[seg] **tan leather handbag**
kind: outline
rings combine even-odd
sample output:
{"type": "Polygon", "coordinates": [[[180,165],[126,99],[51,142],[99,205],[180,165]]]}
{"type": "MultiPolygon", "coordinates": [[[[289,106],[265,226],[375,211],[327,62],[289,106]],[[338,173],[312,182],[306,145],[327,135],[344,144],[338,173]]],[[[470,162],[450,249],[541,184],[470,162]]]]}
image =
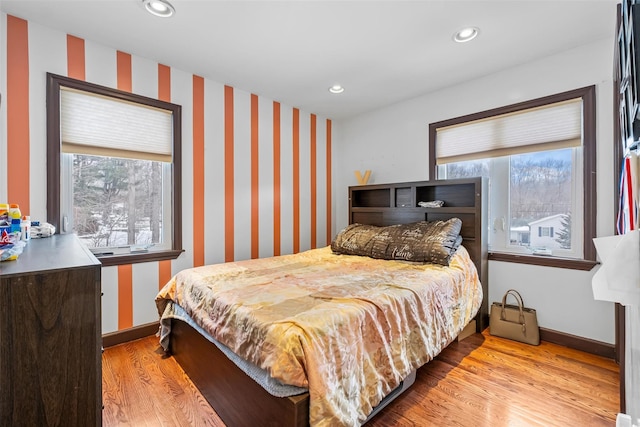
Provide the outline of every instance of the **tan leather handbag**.
{"type": "Polygon", "coordinates": [[[515,289],[509,289],[504,295],[501,302],[493,302],[490,311],[490,334],[496,336],[510,339],[534,345],[539,345],[540,341],[536,309],[525,308],[521,295],[515,289]],[[517,305],[510,305],[505,303],[510,294],[517,300],[517,305]]]}

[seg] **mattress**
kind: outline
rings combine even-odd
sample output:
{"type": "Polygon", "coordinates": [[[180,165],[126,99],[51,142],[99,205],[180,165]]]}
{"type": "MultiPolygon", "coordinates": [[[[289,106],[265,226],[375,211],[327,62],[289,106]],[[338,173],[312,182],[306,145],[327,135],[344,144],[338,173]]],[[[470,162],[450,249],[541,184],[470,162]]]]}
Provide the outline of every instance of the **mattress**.
{"type": "Polygon", "coordinates": [[[183,308],[177,304],[171,303],[166,306],[165,311],[161,317],[160,335],[164,337],[163,342],[168,342],[166,340],[171,329],[171,320],[174,319],[180,320],[188,324],[225,354],[231,361],[268,392],[275,397],[285,397],[297,395],[307,392],[307,388],[298,387],[282,383],[270,376],[267,370],[263,369],[248,361],[240,357],[226,346],[219,342],[209,334],[189,316],[183,308]]]}
{"type": "MultiPolygon", "coordinates": [[[[156,301],[159,312],[165,319],[175,314],[177,306],[205,332],[237,356],[265,371],[269,377],[280,383],[308,390],[310,397],[310,425],[360,425],[379,402],[414,370],[430,360],[449,344],[475,315],[482,301],[482,291],[474,265],[464,247],[459,248],[448,266],[376,259],[360,256],[336,255],[327,247],[291,255],[198,267],[180,272],[159,292],[156,301]]],[[[162,321],[161,344],[167,349],[170,323],[162,321]]]]}

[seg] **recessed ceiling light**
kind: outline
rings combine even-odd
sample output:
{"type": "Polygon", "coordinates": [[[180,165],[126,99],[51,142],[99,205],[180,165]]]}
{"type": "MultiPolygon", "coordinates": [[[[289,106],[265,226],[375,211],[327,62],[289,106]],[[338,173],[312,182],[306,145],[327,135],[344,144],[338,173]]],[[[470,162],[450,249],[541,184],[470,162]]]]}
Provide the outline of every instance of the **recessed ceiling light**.
{"type": "Polygon", "coordinates": [[[340,85],[339,84],[335,84],[329,88],[329,90],[331,93],[338,94],[344,92],[344,88],[340,85]]]}
{"type": "Polygon", "coordinates": [[[147,11],[156,16],[163,17],[171,17],[175,12],[174,7],[166,0],[142,0],[145,8],[147,11]]]}
{"type": "Polygon", "coordinates": [[[453,40],[460,43],[467,42],[475,38],[479,33],[479,29],[475,27],[468,27],[462,29],[454,34],[453,40]]]}

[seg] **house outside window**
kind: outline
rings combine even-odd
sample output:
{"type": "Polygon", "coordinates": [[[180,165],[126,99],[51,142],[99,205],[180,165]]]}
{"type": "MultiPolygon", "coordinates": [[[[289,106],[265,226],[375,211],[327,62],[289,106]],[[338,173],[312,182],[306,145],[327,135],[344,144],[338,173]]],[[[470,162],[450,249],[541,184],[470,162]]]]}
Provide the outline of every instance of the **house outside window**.
{"type": "MultiPolygon", "coordinates": [[[[512,254],[518,257],[539,255],[578,260],[596,260],[591,240],[595,235],[595,203],[590,176],[595,177],[595,132],[594,87],[589,87],[511,106],[437,123],[430,124],[430,153],[432,157],[432,178],[447,179],[485,176],[489,183],[488,243],[491,254],[512,254]]],[[[535,259],[529,263],[539,263],[535,259]]]]}
{"type": "Polygon", "coordinates": [[[61,233],[73,233],[107,265],[123,264],[176,258],[181,252],[179,173],[181,106],[75,80],[48,74],[48,194],[59,195],[48,200],[49,219],[61,233]]]}

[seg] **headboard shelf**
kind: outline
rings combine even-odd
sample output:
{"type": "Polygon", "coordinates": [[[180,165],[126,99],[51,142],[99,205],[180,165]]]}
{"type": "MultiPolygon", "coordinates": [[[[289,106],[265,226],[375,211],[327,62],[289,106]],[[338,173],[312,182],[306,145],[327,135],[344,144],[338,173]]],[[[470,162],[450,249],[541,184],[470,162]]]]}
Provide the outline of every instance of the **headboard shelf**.
{"type": "Polygon", "coordinates": [[[359,192],[355,192],[350,199],[351,204],[356,207],[391,207],[391,192],[389,188],[374,188],[366,191],[359,192]]]}
{"type": "Polygon", "coordinates": [[[358,223],[382,226],[412,222],[445,220],[454,217],[462,219],[461,235],[464,245],[476,265],[482,285],[484,297],[477,324],[478,331],[484,330],[488,325],[488,300],[487,267],[488,251],[485,233],[487,229],[486,179],[478,178],[467,178],[463,179],[442,180],[381,184],[353,186],[349,187],[349,223],[358,223]],[[424,202],[439,200],[445,202],[442,208],[425,208],[417,206],[420,201],[424,202]]]}
{"type": "Polygon", "coordinates": [[[454,186],[426,185],[416,185],[416,204],[422,201],[426,202],[438,200],[446,201],[445,206],[452,207],[475,207],[476,205],[475,195],[476,189],[474,183],[461,183],[454,186]]]}

